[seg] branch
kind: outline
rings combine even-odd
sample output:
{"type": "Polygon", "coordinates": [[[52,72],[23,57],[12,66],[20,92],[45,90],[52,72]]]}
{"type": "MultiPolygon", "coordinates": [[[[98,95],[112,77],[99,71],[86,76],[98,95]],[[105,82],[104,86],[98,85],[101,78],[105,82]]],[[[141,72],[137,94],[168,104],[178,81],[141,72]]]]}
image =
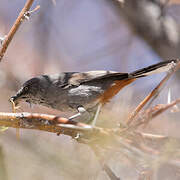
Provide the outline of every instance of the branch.
{"type": "Polygon", "coordinates": [[[152,113],[151,117],[152,115],[152,118],[154,118],[164,112],[170,108],[171,108],[176,105],[180,103],[180,98],[176,100],[171,102],[172,103],[166,104],[168,105],[163,105],[160,107],[159,108],[157,104],[153,109],[154,109],[156,110],[152,113]]]}
{"type": "Polygon", "coordinates": [[[27,1],[24,7],[17,18],[15,22],[10,30],[8,34],[3,41],[1,50],[0,51],[0,61],[1,61],[10,43],[18,29],[25,18],[27,12],[28,12],[34,1],[35,0],[27,0],[27,1]]]}
{"type": "Polygon", "coordinates": [[[167,74],[161,81],[153,90],[153,91],[148,94],[145,98],[136,108],[130,115],[129,119],[128,117],[127,125],[129,126],[133,120],[142,109],[149,101],[151,99],[154,97],[158,97],[157,96],[160,92],[160,91],[165,84],[168,80],[180,67],[180,61],[174,68],[170,70],[171,71],[167,73],[167,74]]]}
{"type": "Polygon", "coordinates": [[[108,0],[106,1],[111,4],[116,11],[118,15],[123,16],[128,23],[132,31],[147,42],[159,56],[163,58],[163,59],[176,58],[180,57],[180,30],[179,26],[172,17],[169,16],[165,14],[164,9],[164,8],[167,4],[162,3],[165,1],[147,0],[125,0],[122,7],[121,4],[123,3],[118,3],[120,2],[116,0],[112,0],[110,1],[108,0]]]}
{"type": "Polygon", "coordinates": [[[19,113],[8,113],[0,112],[0,126],[3,126],[17,128],[34,129],[46,131],[54,133],[60,133],[63,129],[63,133],[68,134],[73,128],[73,131],[80,131],[85,129],[88,125],[81,123],[73,121],[69,121],[68,119],[61,117],[53,115],[44,114],[32,113],[25,112],[19,113]],[[67,127],[62,127],[59,125],[64,124],[73,125],[77,127],[75,130],[75,128],[67,127]]]}
{"type": "Polygon", "coordinates": [[[0,126],[10,127],[14,128],[18,128],[40,130],[55,133],[58,135],[61,134],[68,135],[74,138],[78,133],[79,133],[83,134],[83,138],[82,142],[85,143],[84,139],[90,139],[90,137],[94,137],[94,138],[98,136],[100,138],[109,138],[111,133],[114,131],[112,129],[108,129],[97,127],[93,127],[93,128],[89,125],[82,123],[70,120],[66,118],[53,115],[44,114],[36,113],[30,113],[26,112],[18,113],[8,113],[0,112],[0,126]]]}
{"type": "Polygon", "coordinates": [[[180,103],[180,98],[178,99],[177,99],[168,104],[159,104],[153,107],[148,109],[140,114],[138,116],[135,120],[135,123],[127,128],[126,127],[126,131],[132,129],[130,130],[135,129],[141,125],[146,124],[146,126],[148,122],[159,115],[171,108],[180,103]]]}

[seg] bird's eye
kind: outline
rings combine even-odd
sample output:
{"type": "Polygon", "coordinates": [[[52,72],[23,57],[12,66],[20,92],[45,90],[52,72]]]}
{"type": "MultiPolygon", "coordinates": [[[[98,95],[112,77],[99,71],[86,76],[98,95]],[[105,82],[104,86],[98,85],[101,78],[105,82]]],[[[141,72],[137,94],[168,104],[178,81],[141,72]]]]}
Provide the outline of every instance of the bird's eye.
{"type": "Polygon", "coordinates": [[[24,89],[26,92],[28,89],[27,85],[24,89]]]}

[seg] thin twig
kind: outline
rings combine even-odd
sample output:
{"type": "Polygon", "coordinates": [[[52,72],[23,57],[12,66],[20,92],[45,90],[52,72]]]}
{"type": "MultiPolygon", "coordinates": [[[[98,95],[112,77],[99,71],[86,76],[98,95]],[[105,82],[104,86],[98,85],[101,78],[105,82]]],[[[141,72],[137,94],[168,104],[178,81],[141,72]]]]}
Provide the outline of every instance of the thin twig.
{"type": "Polygon", "coordinates": [[[158,94],[160,90],[167,81],[174,73],[175,72],[180,68],[180,62],[179,62],[174,69],[170,70],[172,71],[168,73],[161,81],[146,97],[136,108],[130,115],[130,116],[127,121],[127,125],[129,126],[132,122],[133,120],[144,106],[148,103],[150,99],[158,94]]]}
{"type": "Polygon", "coordinates": [[[153,113],[151,117],[154,118],[162,113],[170,108],[171,108],[175,105],[176,105],[180,103],[180,98],[176,100],[171,102],[171,103],[165,105],[160,107],[159,109],[157,105],[157,110],[153,113]]]}
{"type": "Polygon", "coordinates": [[[103,168],[104,170],[107,174],[111,180],[120,180],[120,177],[119,179],[107,164],[104,164],[103,168]]]}
{"type": "Polygon", "coordinates": [[[151,120],[167,110],[171,108],[180,103],[180,98],[176,100],[171,102],[172,103],[166,104],[159,104],[143,112],[142,116],[141,118],[141,113],[136,119],[136,123],[135,123],[124,130],[121,132],[132,130],[130,131],[137,129],[137,127],[138,127],[145,124],[146,126],[150,121],[151,120]]]}
{"type": "Polygon", "coordinates": [[[12,27],[9,32],[6,38],[4,39],[1,50],[0,51],[0,61],[1,61],[8,47],[8,46],[13,38],[15,34],[20,26],[25,17],[24,18],[25,14],[26,13],[27,13],[32,5],[34,1],[35,0],[27,0],[27,1],[24,7],[20,13],[12,27]]]}

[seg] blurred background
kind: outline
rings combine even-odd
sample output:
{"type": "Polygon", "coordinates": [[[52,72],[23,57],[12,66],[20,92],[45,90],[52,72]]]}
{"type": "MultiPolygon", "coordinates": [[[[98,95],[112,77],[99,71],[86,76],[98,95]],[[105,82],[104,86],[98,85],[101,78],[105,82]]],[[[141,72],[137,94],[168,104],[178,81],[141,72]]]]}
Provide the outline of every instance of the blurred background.
{"type": "MultiPolygon", "coordinates": [[[[77,1],[71,0],[40,0],[34,2],[32,9],[39,5],[40,9],[32,14],[29,20],[23,22],[7,50],[0,67],[0,96],[1,102],[0,106],[1,112],[11,112],[11,104],[7,101],[16,92],[23,82],[34,76],[42,74],[53,74],[65,71],[111,70],[122,72],[130,72],[143,67],[168,59],[180,58],[180,0],[124,0],[124,2],[119,0],[81,0],[77,1]]],[[[57,136],[51,133],[31,130],[20,130],[20,141],[16,137],[16,130],[9,128],[7,131],[0,133],[0,179],[4,180],[9,179],[17,180],[78,179],[110,179],[102,169],[91,149],[87,146],[79,143],[67,136],[57,136]]],[[[163,78],[164,74],[160,74],[149,77],[140,79],[129,86],[124,88],[108,105],[104,107],[98,122],[98,126],[116,127],[119,122],[125,122],[129,114],[137,105],[158,83],[163,78]]],[[[180,137],[179,130],[180,125],[179,118],[179,112],[173,113],[167,111],[150,123],[147,127],[143,129],[143,132],[166,135],[178,138],[180,137]]],[[[121,154],[107,154],[106,161],[116,174],[124,180],[138,179],[140,170],[144,168],[144,163],[137,164],[130,162],[121,154]]],[[[25,0],[0,0],[0,36],[2,37],[6,35],[26,2],[25,0]]],[[[179,98],[179,72],[168,83],[158,98],[154,101],[154,105],[159,104],[167,103],[167,95],[170,88],[172,101],[179,98]]],[[[173,167],[165,166],[157,166],[156,176],[153,179],[180,179],[180,170],[176,173],[173,167]]],[[[67,114],[43,107],[35,106],[31,108],[26,104],[21,103],[23,111],[34,112],[40,112],[68,116],[67,114]]]]}

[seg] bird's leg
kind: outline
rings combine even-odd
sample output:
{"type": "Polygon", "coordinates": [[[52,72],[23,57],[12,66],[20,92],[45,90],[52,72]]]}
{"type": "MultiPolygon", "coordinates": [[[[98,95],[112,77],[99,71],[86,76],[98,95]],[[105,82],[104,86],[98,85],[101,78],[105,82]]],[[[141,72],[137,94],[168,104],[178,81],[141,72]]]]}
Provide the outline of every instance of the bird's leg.
{"type": "MultiPolygon", "coordinates": [[[[84,127],[79,127],[75,125],[69,124],[59,124],[60,127],[68,128],[73,129],[77,129],[75,130],[81,129],[79,130],[84,129],[91,129],[92,128],[91,125],[87,125],[84,127]]],[[[77,108],[78,112],[78,113],[68,118],[69,121],[70,119],[70,121],[85,114],[86,113],[88,113],[84,107],[81,106],[77,108]]],[[[76,137],[74,138],[77,139],[80,137],[80,133],[77,133],[76,137]]]]}
{"type": "MultiPolygon", "coordinates": [[[[95,127],[96,122],[102,106],[101,102],[97,107],[94,117],[91,123],[85,127],[78,127],[74,125],[70,124],[61,124],[58,126],[72,129],[86,129],[88,130],[93,128],[94,127],[95,127]]],[[[74,115],[67,119],[72,120],[73,120],[73,119],[78,117],[82,115],[87,112],[84,108],[84,106],[83,108],[82,106],[78,108],[78,113],[74,115]]],[[[76,137],[74,138],[77,139],[80,137],[80,133],[77,133],[76,137]]]]}
{"type": "Polygon", "coordinates": [[[84,107],[80,106],[81,107],[78,107],[77,111],[78,109],[78,113],[68,118],[70,120],[72,120],[80,116],[86,112],[86,109],[84,107]]]}
{"type": "Polygon", "coordinates": [[[93,128],[96,124],[97,119],[101,109],[102,105],[101,103],[99,104],[98,104],[97,108],[93,121],[92,120],[91,125],[93,128]]]}
{"type": "MultiPolygon", "coordinates": [[[[87,124],[90,124],[93,128],[96,124],[96,122],[102,106],[101,102],[100,105],[99,103],[95,112],[95,114],[92,121],[90,121],[92,122],[87,124]]],[[[78,113],[68,118],[70,120],[72,120],[85,114],[86,113],[88,113],[84,107],[80,106],[78,109],[78,113]]],[[[82,121],[85,122],[85,120],[82,121]]]]}

